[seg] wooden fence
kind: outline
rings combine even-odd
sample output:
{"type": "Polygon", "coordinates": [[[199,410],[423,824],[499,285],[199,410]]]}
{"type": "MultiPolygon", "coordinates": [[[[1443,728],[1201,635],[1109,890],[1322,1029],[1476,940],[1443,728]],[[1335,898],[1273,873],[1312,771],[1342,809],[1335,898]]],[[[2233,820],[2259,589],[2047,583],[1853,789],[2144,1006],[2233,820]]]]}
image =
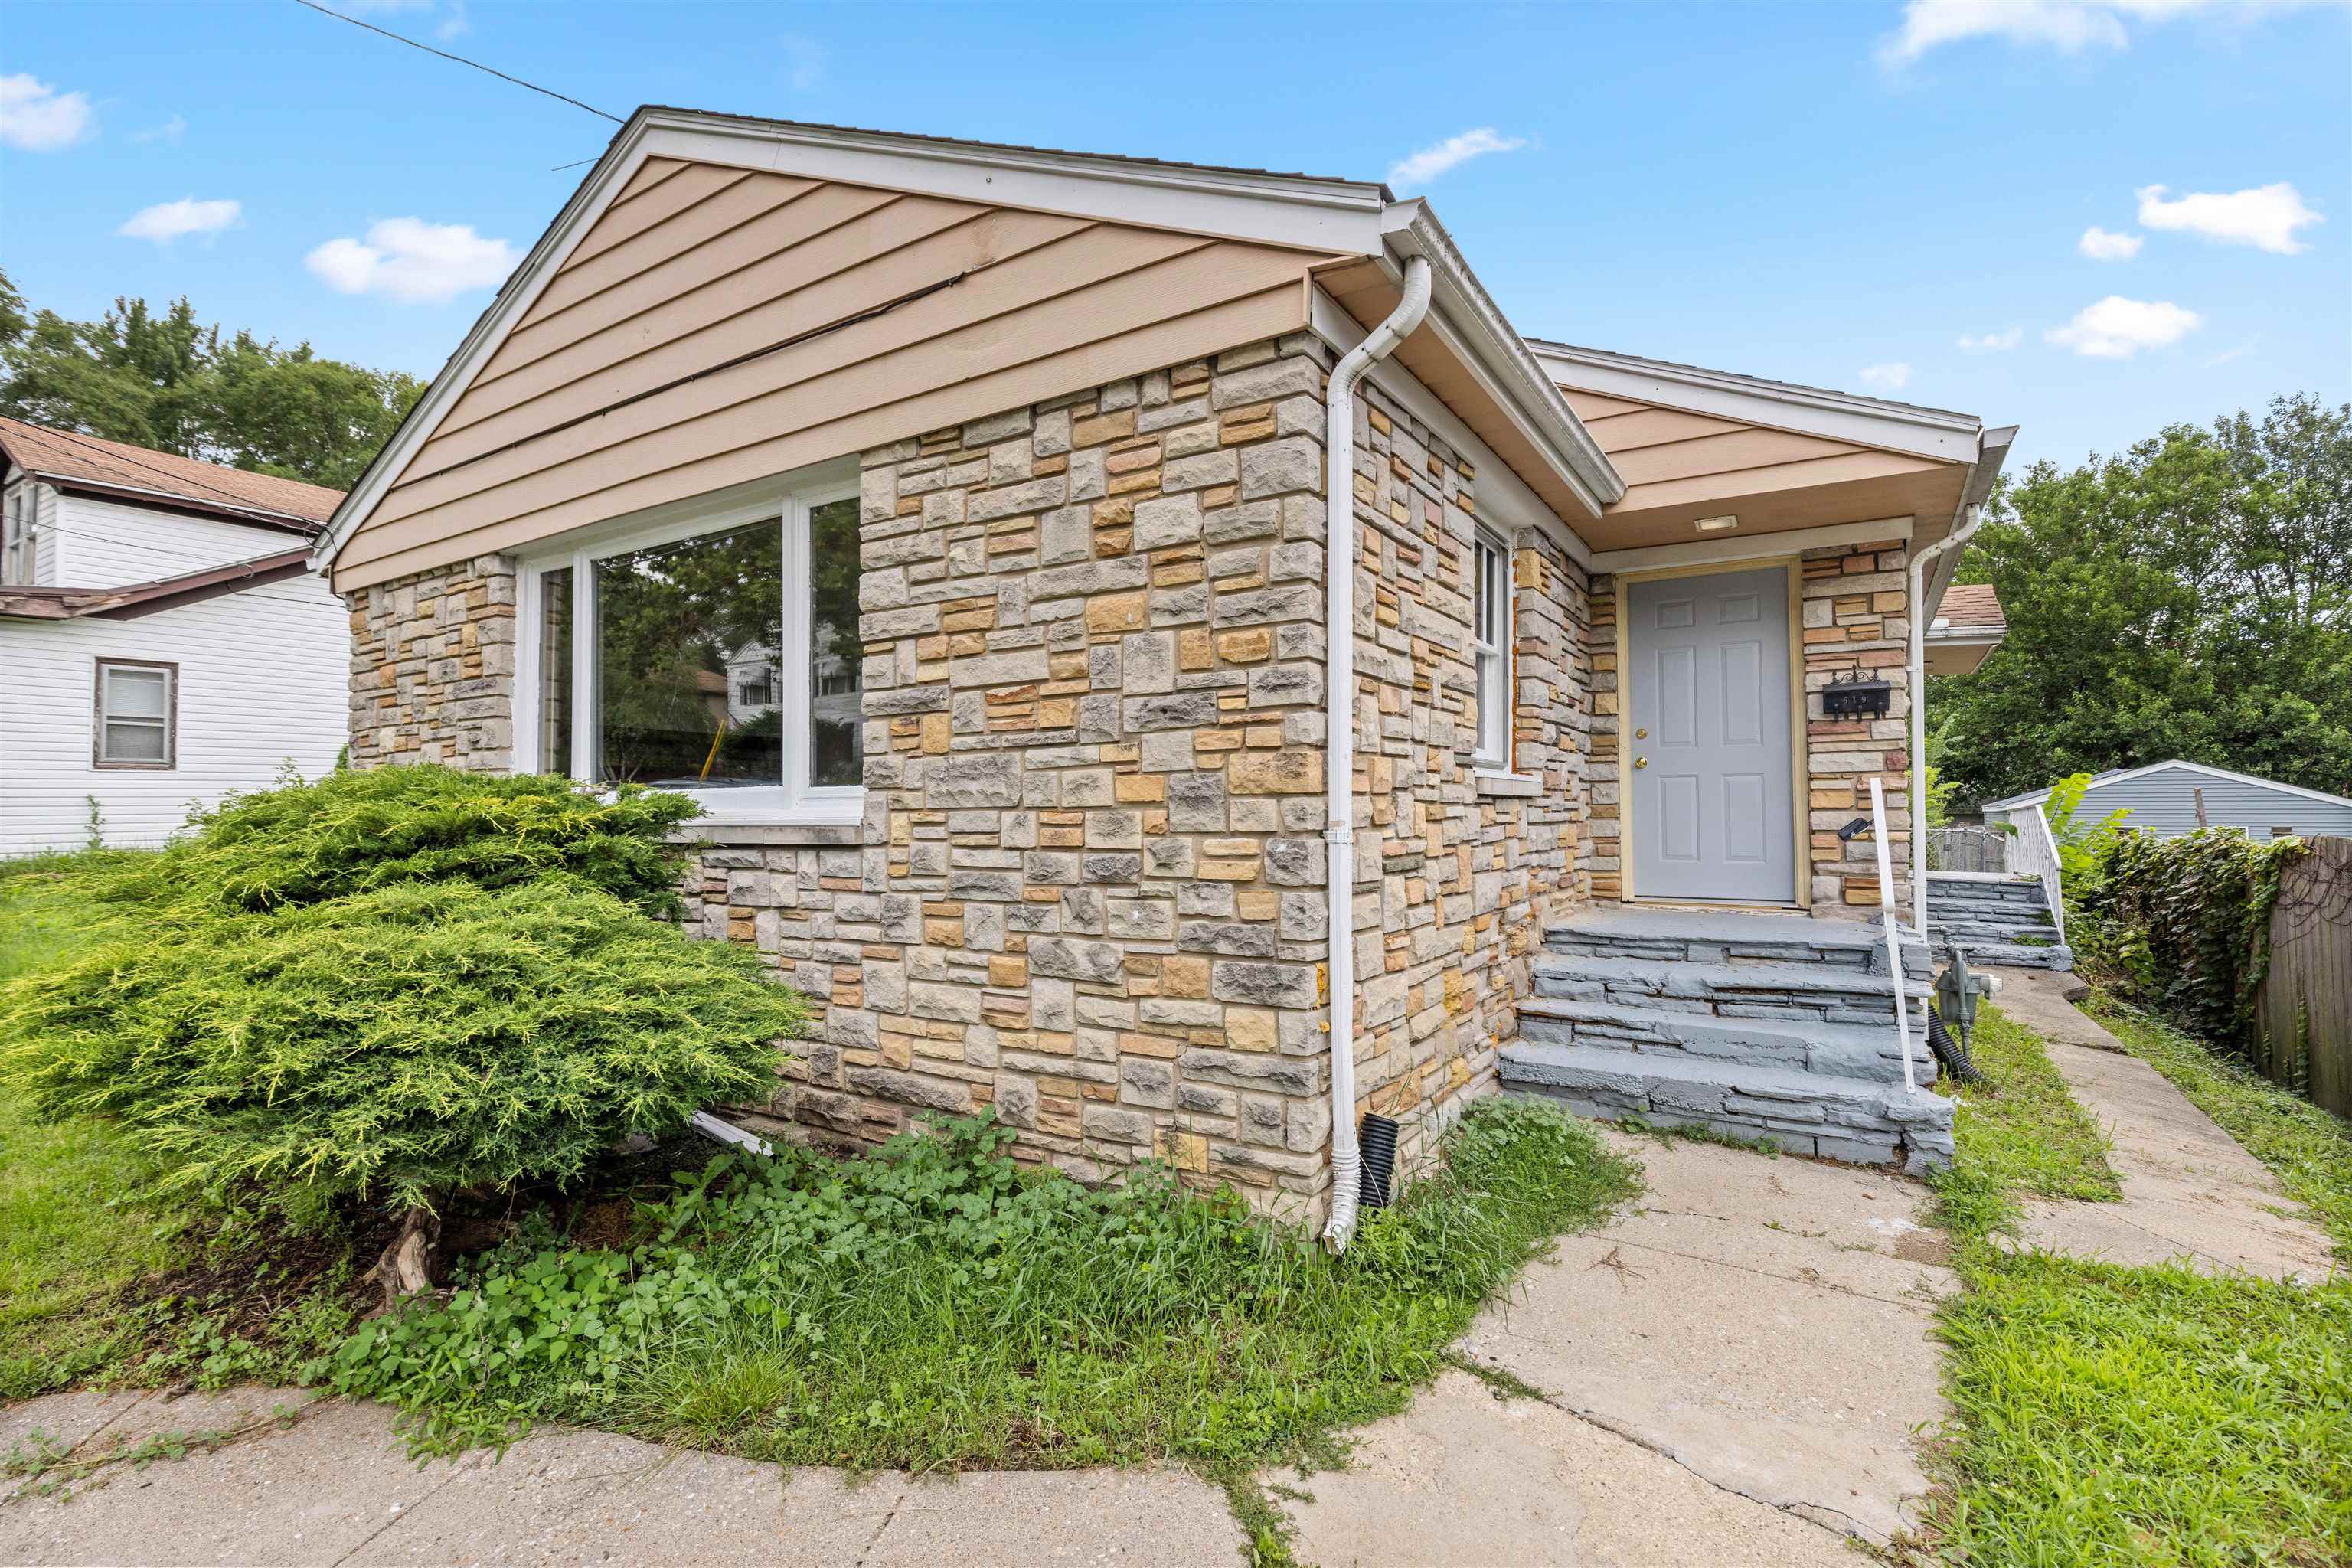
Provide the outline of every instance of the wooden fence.
{"type": "Polygon", "coordinates": [[[2303,1089],[2312,1100],[2341,1116],[2352,1117],[2352,837],[2318,837],[2306,841],[2310,852],[2285,867],[2271,921],[2272,963],[2257,996],[2257,1021],[2269,1076],[2303,1089]]]}

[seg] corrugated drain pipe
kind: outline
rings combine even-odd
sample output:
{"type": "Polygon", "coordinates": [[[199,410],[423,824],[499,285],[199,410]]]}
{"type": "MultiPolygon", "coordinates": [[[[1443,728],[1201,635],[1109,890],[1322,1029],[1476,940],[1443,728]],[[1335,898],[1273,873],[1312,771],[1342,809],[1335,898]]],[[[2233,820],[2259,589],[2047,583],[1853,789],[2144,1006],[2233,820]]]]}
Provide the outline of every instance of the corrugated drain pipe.
{"type": "Polygon", "coordinates": [[[1355,757],[1355,597],[1357,551],[1353,496],[1356,384],[1422,323],[1431,300],[1431,266],[1423,257],[1406,261],[1402,300],[1396,309],[1333,369],[1327,390],[1326,719],[1328,984],[1332,1140],[1332,1206],[1323,1239],[1334,1253],[1344,1251],[1357,1226],[1362,1167],[1356,1119],[1354,1075],[1353,778],[1355,757]]]}

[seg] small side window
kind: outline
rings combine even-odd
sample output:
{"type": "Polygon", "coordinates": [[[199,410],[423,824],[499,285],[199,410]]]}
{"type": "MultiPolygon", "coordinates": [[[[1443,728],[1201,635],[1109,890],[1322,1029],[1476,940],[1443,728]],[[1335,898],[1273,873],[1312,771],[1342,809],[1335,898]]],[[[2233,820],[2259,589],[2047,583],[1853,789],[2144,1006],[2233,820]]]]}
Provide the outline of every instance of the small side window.
{"type": "Polygon", "coordinates": [[[1510,767],[1512,722],[1509,672],[1512,639],[1512,589],[1508,557],[1501,542],[1482,531],[1475,536],[1472,639],[1475,668],[1478,717],[1475,760],[1483,767],[1501,769],[1510,767]]]}
{"type": "Polygon", "coordinates": [[[97,662],[93,733],[93,763],[100,768],[170,770],[176,766],[176,665],[101,659],[97,662]]]}

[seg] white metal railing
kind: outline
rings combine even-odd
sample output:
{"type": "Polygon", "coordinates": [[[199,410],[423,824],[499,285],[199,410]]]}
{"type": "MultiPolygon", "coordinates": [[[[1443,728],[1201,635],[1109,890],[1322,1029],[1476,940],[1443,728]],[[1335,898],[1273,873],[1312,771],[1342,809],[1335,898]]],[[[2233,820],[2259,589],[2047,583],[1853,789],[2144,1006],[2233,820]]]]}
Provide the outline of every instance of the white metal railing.
{"type": "Polygon", "coordinates": [[[2011,835],[1999,828],[1960,826],[1931,827],[1925,831],[1926,866],[1929,871],[1969,873],[1997,873],[2008,870],[2011,835]]]}
{"type": "Polygon", "coordinates": [[[2021,876],[2035,876],[2041,882],[2060,943],[2065,942],[2062,868],[2053,836],[2040,803],[2032,805],[2030,817],[2017,821],[2018,831],[2011,859],[2011,870],[2021,876]]]}
{"type": "Polygon", "coordinates": [[[1916,1092],[1911,1046],[1901,941],[1889,856],[1889,846],[1883,779],[1874,775],[1870,781],[1874,840],[1881,899],[1881,916],[1890,968],[1906,1092],[1916,1092]]]}

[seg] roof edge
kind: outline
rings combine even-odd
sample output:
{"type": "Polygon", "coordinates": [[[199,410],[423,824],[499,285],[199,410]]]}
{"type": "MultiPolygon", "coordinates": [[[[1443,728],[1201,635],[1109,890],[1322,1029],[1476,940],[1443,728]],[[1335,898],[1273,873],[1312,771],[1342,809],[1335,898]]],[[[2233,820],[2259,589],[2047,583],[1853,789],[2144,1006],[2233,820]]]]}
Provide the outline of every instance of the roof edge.
{"type": "MultiPolygon", "coordinates": [[[[2167,769],[2180,768],[2208,776],[2247,783],[2332,805],[2352,806],[2351,797],[2176,758],[2128,769],[2112,770],[2093,776],[2090,787],[2098,787],[2167,769]]],[[[2051,796],[2053,786],[1981,804],[1980,810],[2003,809],[2042,803],[2051,796]]]]}
{"type": "Polygon", "coordinates": [[[309,574],[308,545],[139,584],[103,588],[23,585],[0,588],[0,618],[65,620],[83,618],[131,619],[309,574]],[[54,609],[32,614],[8,607],[15,600],[55,605],[54,609]]]}

